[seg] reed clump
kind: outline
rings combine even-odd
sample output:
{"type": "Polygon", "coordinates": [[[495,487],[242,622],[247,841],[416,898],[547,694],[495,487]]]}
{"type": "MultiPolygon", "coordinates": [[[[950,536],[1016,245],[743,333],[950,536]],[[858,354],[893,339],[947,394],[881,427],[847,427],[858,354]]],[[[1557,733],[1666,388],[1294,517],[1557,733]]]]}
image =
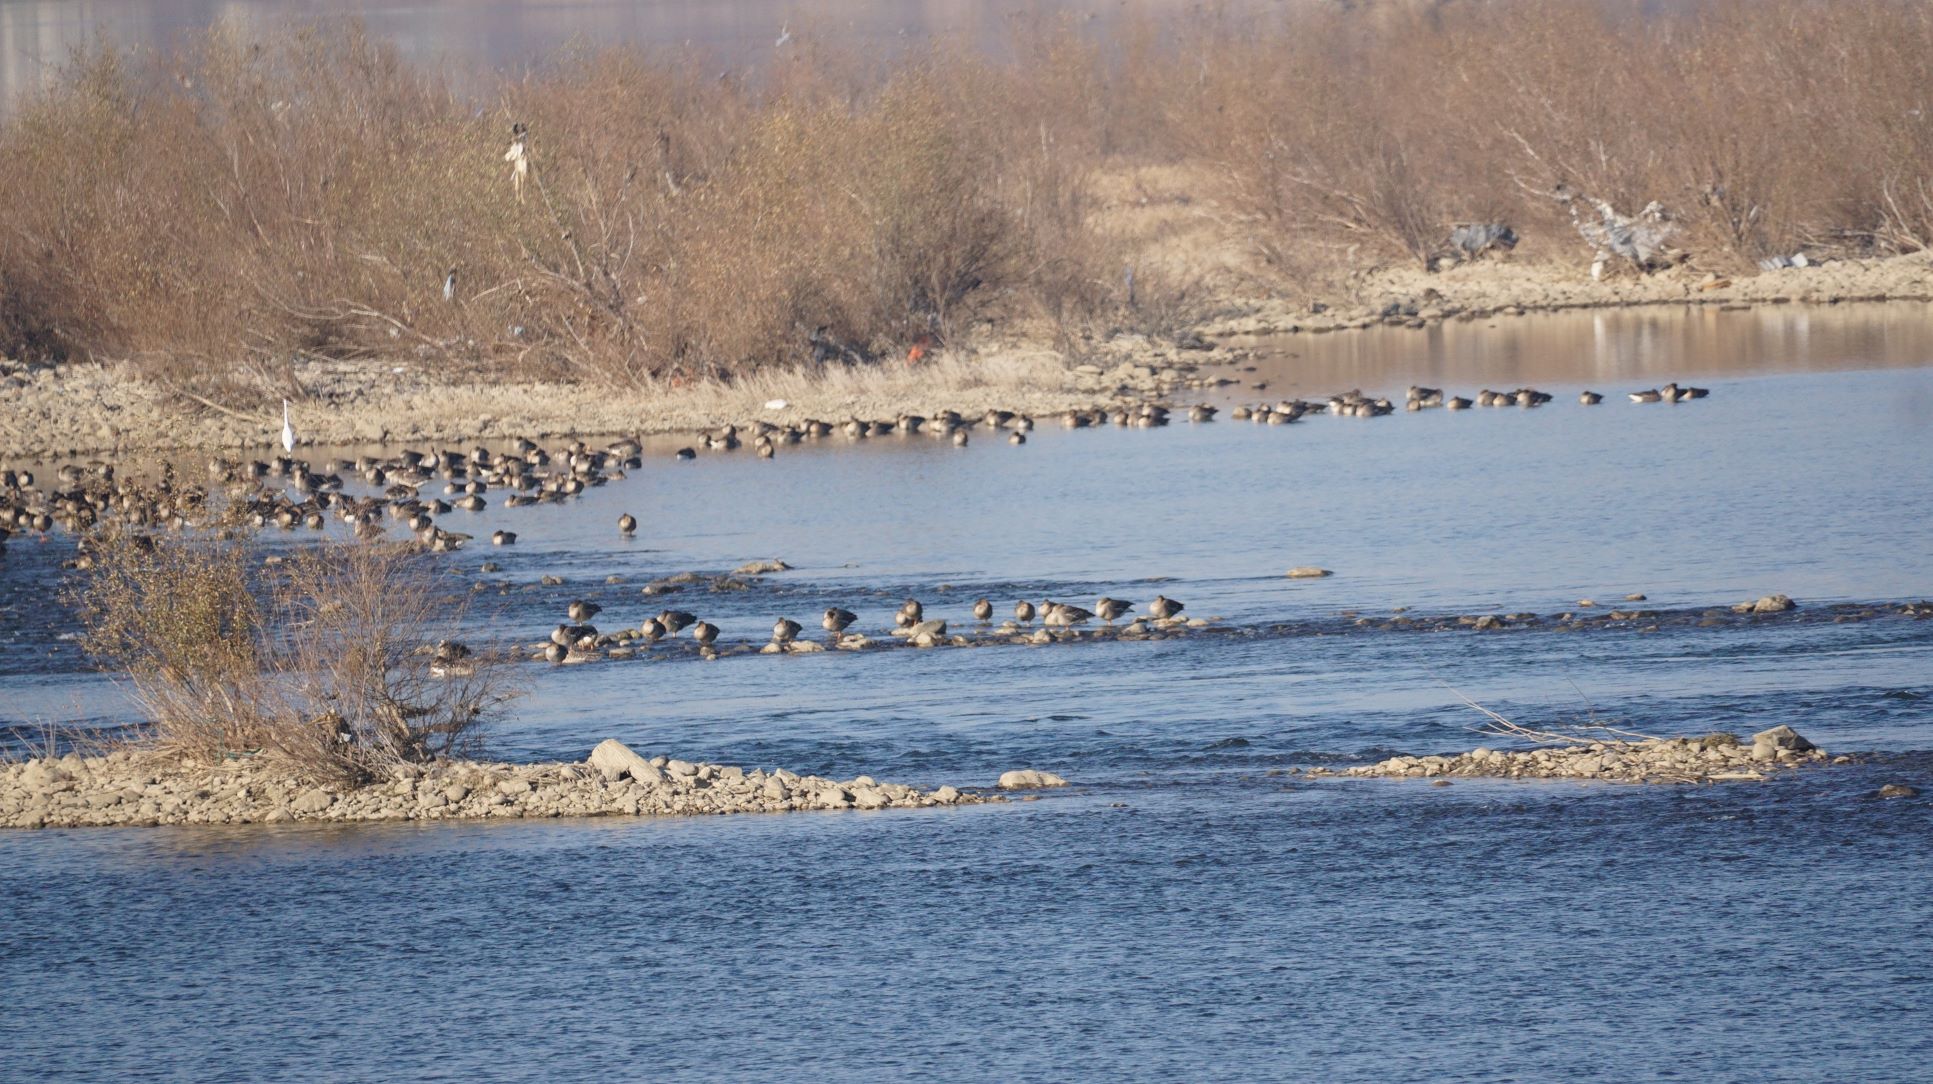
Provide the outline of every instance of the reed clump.
{"type": "Polygon", "coordinates": [[[454,374],[576,380],[644,389],[779,370],[899,361],[912,345],[1012,332],[1069,348],[1083,331],[1143,328],[1162,336],[1241,291],[1305,292],[1393,262],[1438,266],[1457,222],[1508,223],[1526,241],[1511,258],[1587,264],[1594,255],[1577,230],[1599,202],[1629,217],[1655,202],[1676,245],[1717,268],[1748,271],[1766,257],[1915,252],[1933,243],[1933,6],[1889,0],[1709,0],[1657,12],[1596,0],[1384,2],[1117,18],[1098,33],[1038,20],[1019,23],[1000,59],[948,41],[880,60],[803,38],[759,70],[724,73],[697,53],[624,48],[571,52],[526,75],[451,82],[349,24],[276,31],[258,43],[229,28],[182,52],[140,59],[103,49],[79,55],[49,90],[19,102],[0,129],[0,350],[20,357],[129,359],[151,381],[239,407],[298,391],[301,360],[376,358],[454,374]],[[1205,270],[1186,237],[1127,235],[1103,212],[1095,180],[1152,165],[1191,178],[1187,213],[1254,263],[1234,277],[1205,270]],[[514,125],[526,125],[524,184],[507,159],[514,125]]]}
{"type": "Polygon", "coordinates": [[[259,756],[315,779],[356,782],[381,777],[390,766],[470,753],[478,749],[490,711],[513,693],[502,657],[464,647],[452,637],[464,618],[466,600],[443,589],[424,557],[401,547],[324,541],[268,566],[247,543],[211,534],[156,536],[108,530],[89,537],[90,564],[72,599],[82,617],[89,651],[105,670],[123,680],[149,722],[140,740],[168,757],[196,764],[259,756]]]}

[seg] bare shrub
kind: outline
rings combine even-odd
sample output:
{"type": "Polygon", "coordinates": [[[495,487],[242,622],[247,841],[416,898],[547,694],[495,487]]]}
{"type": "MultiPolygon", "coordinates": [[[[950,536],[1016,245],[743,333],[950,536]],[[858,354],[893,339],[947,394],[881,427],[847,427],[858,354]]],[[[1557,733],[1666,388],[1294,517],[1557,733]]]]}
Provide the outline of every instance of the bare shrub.
{"type": "Polygon", "coordinates": [[[264,755],[316,778],[359,781],[378,776],[390,765],[473,752],[488,713],[509,695],[502,657],[472,651],[446,636],[460,624],[466,599],[443,590],[427,558],[401,547],[324,542],[258,571],[247,544],[206,535],[157,538],[125,533],[92,536],[93,565],[77,596],[95,658],[127,681],[136,701],[150,717],[152,742],[167,755],[204,762],[240,755],[264,755]]]}
{"type": "Polygon", "coordinates": [[[1256,225],[1255,246],[1273,262],[1414,257],[1441,243],[1454,221],[1494,221],[1559,237],[1570,232],[1563,205],[1547,196],[1563,189],[1633,211],[1657,200],[1686,228],[1688,247],[1745,262],[1810,245],[1887,253],[1918,248],[1929,235],[1929,142],[1933,129],[1923,74],[1933,54],[1933,10],[1919,3],[1719,0],[1641,15],[1593,0],[1559,0],[1548,4],[1377,5],[1352,12],[1313,9],[1261,23],[1208,24],[1187,51],[1214,55],[1185,101],[1184,135],[1193,156],[1218,166],[1229,203],[1256,225]]]}
{"type": "Polygon", "coordinates": [[[146,535],[103,531],[89,537],[90,568],[74,599],[86,630],[88,649],[103,665],[127,679],[135,700],[148,715],[156,744],[170,754],[205,762],[261,747],[264,722],[258,709],[264,686],[261,632],[265,617],[251,586],[247,552],[241,543],[212,536],[185,537],[158,541],[146,535]]]}
{"type": "Polygon", "coordinates": [[[1429,262],[1459,221],[1509,224],[1537,250],[1588,260],[1554,191],[1571,191],[1630,213],[1658,201],[1697,254],[1744,265],[1805,247],[1884,255],[1933,243],[1933,6],[1889,0],[1712,0],[1640,11],[1601,0],[1429,3],[1377,2],[1116,19],[1109,39],[1056,19],[1017,19],[1002,61],[953,41],[880,59],[801,36],[764,70],[723,76],[702,53],[631,48],[574,50],[517,77],[478,77],[467,95],[354,26],[215,31],[192,49],[146,58],[99,48],[77,55],[50,90],[21,98],[0,129],[0,351],[36,359],[128,358],[154,381],[241,409],[299,390],[306,360],[373,357],[454,373],[569,379],[647,387],[892,357],[926,334],[957,340],[975,327],[1042,317],[1065,338],[1122,312],[1125,267],[1151,264],[1094,212],[1096,176],[1157,163],[1213,179],[1201,200],[1285,281],[1326,282],[1379,262],[1429,262]],[[514,124],[525,125],[528,176],[520,195],[505,157],[514,124]]]}

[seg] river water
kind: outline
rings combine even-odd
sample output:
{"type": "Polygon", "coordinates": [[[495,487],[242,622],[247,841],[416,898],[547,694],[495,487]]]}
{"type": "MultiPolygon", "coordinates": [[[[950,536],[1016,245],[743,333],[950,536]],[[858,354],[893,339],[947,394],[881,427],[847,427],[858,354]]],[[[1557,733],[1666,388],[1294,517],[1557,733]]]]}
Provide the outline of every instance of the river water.
{"type": "MultiPolygon", "coordinates": [[[[953,0],[573,0],[229,0],[0,0],[0,115],[14,96],[43,85],[76,48],[104,40],[121,47],[166,51],[224,25],[258,33],[282,25],[353,17],[412,60],[446,67],[457,75],[480,70],[510,70],[562,49],[581,46],[633,45],[657,49],[697,49],[724,65],[753,69],[787,45],[797,48],[814,41],[884,52],[945,37],[997,54],[1028,28],[1064,24],[1101,28],[1126,15],[1174,13],[1188,7],[1176,0],[1028,0],[1000,4],[953,0]]],[[[1233,0],[1223,11],[1269,10],[1254,0],[1233,0]]]]}
{"type": "MultiPolygon", "coordinates": [[[[1586,314],[1284,340],[1240,375],[1248,398],[1446,382],[1453,393],[1533,383],[1559,396],[1548,407],[1068,432],[1045,424],[1025,446],[890,438],[673,460],[655,445],[642,468],[569,504],[445,517],[459,531],[518,530],[520,544],[443,559],[477,582],[476,633],[538,640],[577,597],[604,603],[599,626],[631,625],[668,604],[699,612],[735,644],[763,643],[773,620],[845,605],[877,632],[905,596],[968,630],[970,601],[1174,597],[1217,625],[1174,640],[698,659],[670,645],[642,660],[523,670],[531,688],[495,735],[500,756],[579,758],[602,737],[693,759],[919,783],[984,785],[1009,767],[1052,769],[1075,784],[1027,803],[905,813],[463,825],[51,831],[0,836],[0,1077],[260,1079],[775,1079],[821,1068],[912,1078],[1600,1080],[1910,1080],[1933,1064],[1933,803],[1872,797],[1886,781],[1933,789],[1933,625],[1884,606],[1933,594],[1933,324],[1922,305],[1586,314]],[[1288,769],[1490,744],[1463,695],[1525,723],[1610,720],[1650,733],[1750,732],[1783,723],[1860,763],[1753,785],[1683,788],[1304,779],[1288,769]],[[649,579],[770,556],[797,566],[740,590],[640,597],[649,579]],[[1586,598],[1654,613],[1566,632],[1551,618],[1586,598]],[[1705,401],[1635,406],[1622,395],[1675,377],[1713,389],[1705,401]],[[1513,611],[1546,615],[1538,626],[1479,634],[1437,619],[1513,611]],[[1777,591],[1800,600],[1797,612],[1752,619],[1706,611],[1777,591]],[[1334,576],[1290,581],[1283,570],[1311,563],[1334,576]],[[1583,385],[1612,395],[1595,409],[1576,404],[1583,385]],[[644,524],[630,541],[614,525],[627,510],[644,524]]],[[[0,715],[14,724],[116,722],[126,708],[83,664],[47,591],[68,546],[17,536],[0,563],[0,715]]]]}

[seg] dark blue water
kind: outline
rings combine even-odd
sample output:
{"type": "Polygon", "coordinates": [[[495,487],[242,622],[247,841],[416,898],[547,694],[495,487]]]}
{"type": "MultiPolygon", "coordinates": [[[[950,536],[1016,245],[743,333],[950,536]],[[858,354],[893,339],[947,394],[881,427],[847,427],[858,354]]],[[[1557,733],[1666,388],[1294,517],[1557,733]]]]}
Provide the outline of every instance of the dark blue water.
{"type": "MultiPolygon", "coordinates": [[[[1872,796],[1887,781],[1933,789],[1933,626],[1894,605],[1933,593],[1933,441],[1926,430],[1933,369],[1727,377],[1698,404],[1546,408],[1037,435],[1027,446],[886,441],[674,462],[664,457],[570,505],[448,517],[458,530],[518,529],[519,546],[446,558],[478,591],[471,632],[537,640],[575,597],[600,600],[611,628],[675,604],[718,622],[730,643],[762,643],[773,619],[848,605],[875,631],[907,594],[966,629],[970,600],[1172,596],[1218,624],[1176,640],[698,660],[668,645],[645,659],[523,671],[531,686],[495,738],[502,756],[576,758],[610,735],[651,753],[931,784],[985,785],[1014,766],[1057,770],[1077,785],[1034,801],[963,810],[583,823],[38,832],[0,836],[0,1077],[260,1079],[774,1079],[818,1071],[939,1079],[1912,1080],[1933,1064],[1933,801],[1872,796]],[[1859,763],[1756,785],[1685,788],[1309,780],[1290,769],[1491,744],[1459,693],[1529,724],[1606,720],[1659,735],[1791,726],[1859,763]],[[740,591],[640,597],[650,578],[774,555],[799,566],[740,591]],[[1543,625],[1491,633],[1388,628],[1398,606],[1425,625],[1458,614],[1538,612],[1543,625]],[[1589,596],[1607,611],[1631,591],[1657,616],[1564,633],[1549,618],[1589,596]],[[1705,610],[1778,590],[1801,601],[1796,614],[1702,623],[1705,610]],[[1324,581],[1283,579],[1299,563],[1335,569],[1324,581]],[[635,541],[616,534],[621,511],[645,521],[635,541]]],[[[67,544],[17,538],[0,564],[0,714],[15,725],[126,718],[110,686],[87,673],[46,590],[67,544]]]]}

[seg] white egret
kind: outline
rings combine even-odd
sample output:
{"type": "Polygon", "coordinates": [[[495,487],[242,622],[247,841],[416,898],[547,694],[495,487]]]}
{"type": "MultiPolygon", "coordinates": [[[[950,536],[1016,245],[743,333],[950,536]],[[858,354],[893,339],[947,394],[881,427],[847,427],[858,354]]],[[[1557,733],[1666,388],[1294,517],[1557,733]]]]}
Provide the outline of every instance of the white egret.
{"type": "Polygon", "coordinates": [[[292,453],[295,445],[295,435],[291,424],[289,402],[285,397],[283,402],[284,410],[283,424],[281,434],[281,442],[286,452],[292,453]]]}

